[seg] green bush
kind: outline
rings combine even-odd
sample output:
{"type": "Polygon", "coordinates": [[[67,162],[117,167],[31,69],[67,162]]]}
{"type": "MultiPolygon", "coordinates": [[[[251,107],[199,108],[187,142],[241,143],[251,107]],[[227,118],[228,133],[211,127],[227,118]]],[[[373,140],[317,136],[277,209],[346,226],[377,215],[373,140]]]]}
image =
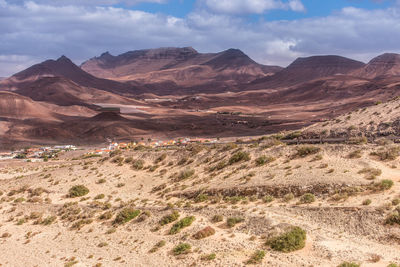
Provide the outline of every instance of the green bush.
{"type": "Polygon", "coordinates": [[[114,224],[122,224],[126,223],[140,215],[141,212],[142,211],[133,209],[133,208],[128,207],[126,208],[125,208],[119,212],[114,221],[114,224]]]}
{"type": "Polygon", "coordinates": [[[370,199],[367,199],[363,201],[362,204],[366,206],[370,205],[372,202],[370,199]]]}
{"type": "Polygon", "coordinates": [[[157,164],[161,162],[166,159],[167,155],[168,154],[164,153],[158,157],[155,161],[154,163],[157,164]]]}
{"type": "Polygon", "coordinates": [[[305,247],[306,233],[304,230],[299,227],[292,227],[290,230],[278,236],[272,238],[268,240],[266,244],[270,246],[273,250],[284,252],[290,252],[295,251],[301,249],[305,247]]]}
{"type": "Polygon", "coordinates": [[[214,215],[212,219],[212,223],[213,221],[214,223],[223,221],[223,216],[221,215],[214,215]]]}
{"type": "Polygon", "coordinates": [[[244,219],[240,217],[231,217],[227,219],[227,226],[230,228],[234,227],[235,225],[244,221],[244,219]]]}
{"type": "Polygon", "coordinates": [[[174,247],[173,250],[174,255],[178,256],[176,255],[186,254],[190,253],[191,249],[191,245],[187,243],[180,243],[180,244],[174,247]]]}
{"type": "Polygon", "coordinates": [[[162,226],[170,223],[177,220],[178,219],[180,215],[178,211],[173,211],[171,214],[163,216],[159,222],[160,226],[161,224],[162,226]]]}
{"type": "Polygon", "coordinates": [[[234,149],[238,147],[238,145],[234,143],[229,143],[225,145],[224,145],[221,150],[223,152],[228,151],[234,149]]]}
{"type": "Polygon", "coordinates": [[[169,232],[170,235],[179,233],[182,229],[189,226],[195,221],[195,217],[194,216],[190,216],[182,219],[173,225],[169,232]]]}
{"type": "Polygon", "coordinates": [[[315,196],[311,193],[306,193],[300,197],[300,201],[299,202],[303,204],[306,204],[315,202],[315,196]]]}
{"type": "Polygon", "coordinates": [[[298,131],[293,131],[295,132],[291,132],[284,136],[283,139],[288,140],[290,140],[298,138],[301,136],[302,136],[302,132],[298,131]]]}
{"type": "Polygon", "coordinates": [[[132,163],[132,167],[137,170],[140,170],[144,168],[144,166],[145,162],[143,160],[139,159],[135,160],[132,163]]]}
{"type": "Polygon", "coordinates": [[[120,150],[115,150],[111,152],[110,151],[109,157],[111,158],[117,155],[123,154],[122,153],[122,151],[120,150]]]}
{"type": "Polygon", "coordinates": [[[255,162],[257,166],[261,166],[265,164],[270,163],[276,160],[274,157],[261,156],[259,157],[255,160],[255,162]]]}
{"type": "Polygon", "coordinates": [[[295,157],[299,157],[303,158],[308,156],[311,155],[319,153],[322,150],[318,147],[312,146],[300,146],[296,148],[297,152],[296,151],[295,157]]]}
{"type": "Polygon", "coordinates": [[[381,150],[376,152],[371,153],[371,155],[376,156],[381,160],[384,161],[390,161],[394,160],[399,156],[400,148],[398,147],[392,147],[385,150],[381,150]]]}
{"type": "Polygon", "coordinates": [[[111,161],[112,163],[116,163],[121,164],[124,162],[124,158],[120,156],[118,156],[114,157],[111,161]]]}
{"type": "Polygon", "coordinates": [[[124,162],[128,164],[132,162],[133,160],[133,158],[131,157],[127,157],[129,158],[126,158],[124,162]]]}
{"type": "Polygon", "coordinates": [[[83,185],[75,185],[69,189],[69,197],[73,198],[83,196],[89,193],[89,189],[83,185]]]}
{"type": "Polygon", "coordinates": [[[260,264],[264,258],[266,254],[265,251],[261,250],[257,250],[259,251],[256,251],[246,263],[249,264],[260,264]]]}
{"type": "Polygon", "coordinates": [[[274,197],[270,195],[265,196],[263,198],[263,202],[265,203],[269,203],[273,201],[274,199],[274,197]]]}
{"type": "Polygon", "coordinates": [[[208,195],[206,194],[200,194],[195,198],[195,202],[198,203],[203,202],[208,200],[208,195]]]}
{"type": "Polygon", "coordinates": [[[210,261],[215,259],[216,258],[216,254],[215,253],[211,253],[211,254],[202,255],[201,258],[201,260],[206,261],[210,261]]]}
{"type": "Polygon", "coordinates": [[[99,216],[100,221],[101,220],[107,220],[112,218],[113,214],[111,211],[107,211],[103,213],[99,216]]]}
{"type": "Polygon", "coordinates": [[[229,165],[231,165],[235,163],[243,161],[247,161],[250,160],[250,154],[246,152],[240,151],[239,151],[234,154],[233,154],[229,160],[229,165]]]}
{"type": "Polygon", "coordinates": [[[294,197],[295,197],[293,193],[288,193],[283,196],[283,200],[284,202],[288,202],[294,199],[294,197]]]}
{"type": "Polygon", "coordinates": [[[371,180],[372,180],[381,175],[382,173],[383,172],[379,169],[375,168],[364,168],[357,173],[359,174],[364,174],[366,179],[371,180]]]}
{"type": "Polygon", "coordinates": [[[336,267],[360,267],[360,265],[356,263],[352,262],[344,262],[339,265],[336,267]]]}
{"type": "Polygon", "coordinates": [[[102,199],[106,196],[104,194],[100,194],[94,197],[95,200],[102,199]]]}
{"type": "Polygon", "coordinates": [[[391,225],[396,225],[394,224],[400,225],[400,215],[398,211],[394,211],[393,213],[389,214],[385,221],[385,223],[391,225]]]}
{"type": "Polygon", "coordinates": [[[180,172],[178,176],[178,179],[179,181],[184,180],[189,178],[195,174],[195,171],[191,169],[187,169],[185,170],[180,172]]]}
{"type": "Polygon", "coordinates": [[[153,248],[149,250],[149,253],[153,253],[157,251],[158,251],[158,249],[166,245],[166,242],[163,240],[159,241],[156,245],[155,244],[153,248]]]}
{"type": "Polygon", "coordinates": [[[378,191],[382,191],[389,190],[393,185],[394,184],[392,180],[385,179],[373,184],[373,189],[378,191]]]}
{"type": "Polygon", "coordinates": [[[349,137],[348,144],[359,145],[368,143],[368,139],[365,137],[351,137],[350,139],[349,137]]]}
{"type": "Polygon", "coordinates": [[[42,220],[41,223],[41,224],[46,225],[50,225],[56,220],[56,216],[49,216],[42,220]]]}
{"type": "Polygon", "coordinates": [[[187,157],[183,157],[178,161],[177,165],[184,165],[188,160],[188,158],[187,157]]]}
{"type": "Polygon", "coordinates": [[[362,151],[360,150],[356,150],[354,151],[350,153],[349,152],[348,158],[352,159],[357,158],[361,158],[362,156],[362,151]]]}
{"type": "Polygon", "coordinates": [[[221,170],[227,166],[227,162],[225,160],[221,160],[223,161],[218,162],[215,167],[216,170],[221,170]]]}

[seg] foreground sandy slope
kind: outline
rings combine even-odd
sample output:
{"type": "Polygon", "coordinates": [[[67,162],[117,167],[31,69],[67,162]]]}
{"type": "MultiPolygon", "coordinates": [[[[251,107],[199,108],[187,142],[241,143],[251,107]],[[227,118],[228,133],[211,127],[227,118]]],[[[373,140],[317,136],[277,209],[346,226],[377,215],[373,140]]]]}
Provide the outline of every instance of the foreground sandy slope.
{"type": "Polygon", "coordinates": [[[256,251],[263,250],[266,255],[257,265],[268,266],[336,266],[345,261],[356,262],[364,266],[386,266],[392,262],[400,262],[400,225],[386,225],[385,219],[394,212],[399,197],[400,165],[393,145],[320,145],[307,147],[285,146],[269,140],[251,145],[195,146],[165,150],[132,150],[110,157],[83,158],[84,151],[66,153],[49,162],[31,163],[13,160],[0,162],[0,189],[2,193],[0,208],[0,264],[4,266],[244,266],[256,251]],[[291,226],[299,226],[307,232],[305,248],[288,253],[276,251],[265,244],[267,240],[291,226]],[[181,219],[188,216],[195,216],[193,223],[176,234],[168,234],[175,221],[165,225],[160,225],[161,218],[178,210],[181,219]],[[127,222],[118,222],[118,213],[127,208],[140,210],[142,214],[127,222]],[[73,198],[69,196],[69,189],[75,185],[83,185],[89,189],[89,193],[73,198]],[[180,242],[192,245],[189,253],[176,256],[172,251],[180,242]],[[193,235],[208,226],[215,230],[215,234],[203,239],[195,239],[193,235]],[[301,204],[301,195],[311,193],[316,197],[313,203],[301,204]],[[391,151],[395,159],[380,157],[369,153],[391,151]],[[227,219],[233,217],[245,219],[232,227],[228,227],[227,219]],[[389,179],[394,182],[392,187],[381,186],[381,180],[389,179]],[[159,241],[166,242],[155,251],[149,252],[159,241]],[[205,258],[215,252],[215,260],[205,258]],[[362,205],[367,199],[371,200],[370,205],[362,205]],[[219,215],[221,221],[215,220],[215,215],[219,215]]]}

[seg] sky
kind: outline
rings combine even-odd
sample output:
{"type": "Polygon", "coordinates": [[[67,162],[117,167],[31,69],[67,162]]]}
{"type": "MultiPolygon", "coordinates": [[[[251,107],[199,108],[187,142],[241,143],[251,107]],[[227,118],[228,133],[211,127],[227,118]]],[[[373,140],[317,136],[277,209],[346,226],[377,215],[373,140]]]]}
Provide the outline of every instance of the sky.
{"type": "Polygon", "coordinates": [[[183,47],[190,46],[201,52],[218,52],[231,48],[239,49],[261,64],[286,66],[298,57],[304,57],[314,55],[340,55],[367,62],[372,58],[385,52],[400,53],[400,0],[0,0],[0,77],[6,77],[47,59],[55,59],[63,55],[69,57],[77,64],[107,51],[114,55],[134,50],[164,47],[183,47]]]}

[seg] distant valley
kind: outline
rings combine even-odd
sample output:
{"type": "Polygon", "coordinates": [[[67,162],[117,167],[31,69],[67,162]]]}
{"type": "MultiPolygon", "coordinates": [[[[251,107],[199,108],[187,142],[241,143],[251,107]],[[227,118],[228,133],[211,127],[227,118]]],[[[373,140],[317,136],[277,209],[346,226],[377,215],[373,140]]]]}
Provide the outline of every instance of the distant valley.
{"type": "Polygon", "coordinates": [[[316,122],[329,120],[348,112],[374,104],[378,101],[386,101],[399,95],[400,83],[400,54],[385,54],[375,57],[368,64],[339,56],[315,56],[297,59],[286,68],[259,64],[237,49],[231,49],[217,53],[202,54],[190,47],[180,48],[166,48],[132,51],[116,56],[107,52],[78,66],[65,56],[37,64],[0,81],[0,137],[2,147],[21,146],[28,144],[83,143],[93,144],[113,140],[129,140],[141,138],[152,138],[252,136],[302,128],[316,122]]]}

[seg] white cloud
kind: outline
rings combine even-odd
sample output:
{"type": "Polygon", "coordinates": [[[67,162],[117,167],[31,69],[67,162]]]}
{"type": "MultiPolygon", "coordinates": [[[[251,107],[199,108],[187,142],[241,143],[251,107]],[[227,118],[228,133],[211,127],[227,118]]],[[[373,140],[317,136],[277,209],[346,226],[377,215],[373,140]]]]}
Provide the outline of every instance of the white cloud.
{"type": "Polygon", "coordinates": [[[230,48],[239,48],[258,62],[269,64],[287,65],[297,57],[319,54],[338,54],[365,61],[383,52],[400,52],[400,11],[396,8],[377,10],[367,10],[352,8],[346,8],[329,16],[303,19],[291,21],[266,21],[250,22],[241,16],[235,16],[213,12],[203,9],[198,9],[184,18],[112,7],[76,6],[71,5],[63,7],[41,4],[32,1],[22,5],[16,5],[0,0],[0,76],[10,75],[36,62],[51,58],[56,58],[64,54],[78,63],[106,51],[117,54],[132,50],[168,46],[192,46],[201,52],[215,52],[230,48]]]}
{"type": "MultiPolygon", "coordinates": [[[[129,6],[132,6],[141,3],[156,3],[163,4],[169,1],[167,0],[35,0],[36,3],[41,4],[57,6],[74,6],[78,5],[83,6],[103,6],[121,4],[125,4],[129,6]]],[[[32,0],[0,0],[0,6],[2,1],[8,1],[9,3],[16,4],[23,4],[32,0]]]]}
{"type": "Polygon", "coordinates": [[[304,6],[300,0],[291,0],[287,2],[284,2],[280,0],[202,0],[199,2],[210,10],[214,12],[220,13],[235,14],[262,14],[269,10],[278,9],[289,9],[295,11],[303,11],[305,10],[304,6]]]}
{"type": "Polygon", "coordinates": [[[305,11],[306,10],[303,4],[300,0],[290,0],[288,4],[291,10],[301,12],[301,11],[305,11]]]}

